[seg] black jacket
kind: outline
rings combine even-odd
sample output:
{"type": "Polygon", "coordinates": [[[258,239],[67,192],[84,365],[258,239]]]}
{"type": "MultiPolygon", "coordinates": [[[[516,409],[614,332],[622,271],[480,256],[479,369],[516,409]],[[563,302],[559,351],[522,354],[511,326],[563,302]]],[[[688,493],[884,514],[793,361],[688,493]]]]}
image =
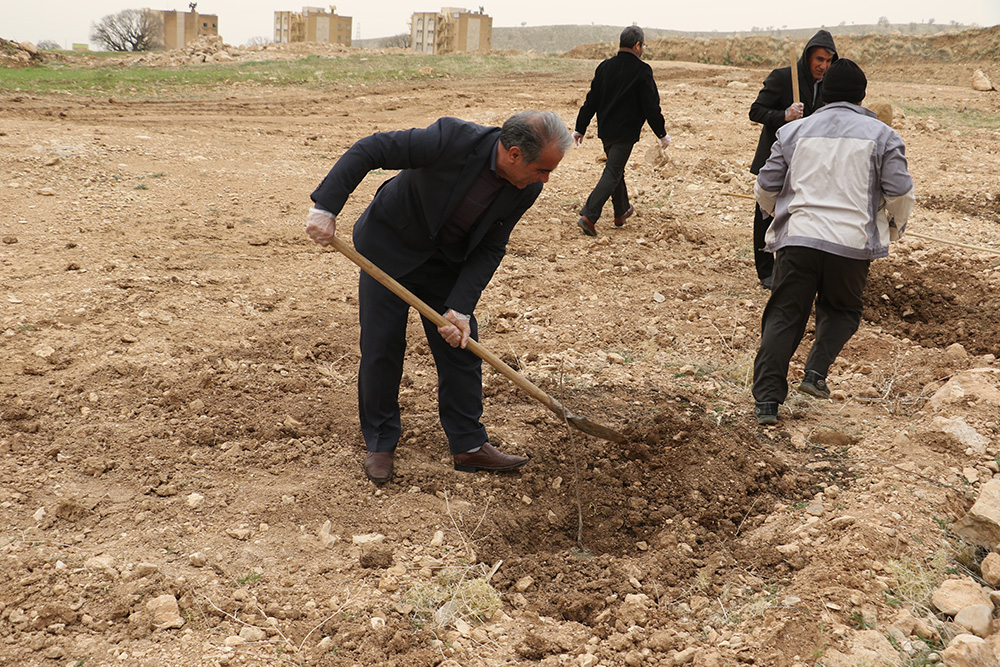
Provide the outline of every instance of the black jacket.
{"type": "MultiPolygon", "coordinates": [[[[768,158],[778,129],[785,124],[785,111],[793,102],[793,95],[790,66],[773,69],[763,83],[763,87],[750,108],[749,119],[762,125],[758,145],[750,169],[751,173],[757,174],[768,158]]],[[[832,35],[827,30],[819,30],[808,42],[796,63],[800,93],[800,100],[804,106],[803,116],[808,116],[821,105],[821,84],[814,89],[812,77],[809,68],[809,57],[813,49],[821,47],[833,53],[833,61],[838,59],[832,35]]]]}
{"type": "MultiPolygon", "coordinates": [[[[358,141],[339,159],[312,195],[312,200],[331,213],[339,214],[349,196],[369,172],[375,169],[402,170],[381,185],[373,200],[354,226],[353,241],[357,250],[393,277],[399,278],[424,263],[438,251],[437,234],[467,193],[485,164],[491,160],[499,139],[500,129],[446,117],[425,128],[374,134],[358,141]]],[[[514,226],[536,199],[542,188],[542,183],[534,183],[522,189],[506,183],[470,233],[456,284],[444,305],[462,313],[472,313],[481,295],[505,254],[509,236],[514,226]]]]}
{"type": "Polygon", "coordinates": [[[577,117],[575,130],[582,135],[596,113],[598,121],[598,137],[606,141],[638,141],[643,123],[647,122],[658,139],[666,135],[665,122],[661,112],[658,92],[653,76],[651,67],[630,51],[620,50],[617,55],[605,60],[598,65],[589,91],[577,117]]]}

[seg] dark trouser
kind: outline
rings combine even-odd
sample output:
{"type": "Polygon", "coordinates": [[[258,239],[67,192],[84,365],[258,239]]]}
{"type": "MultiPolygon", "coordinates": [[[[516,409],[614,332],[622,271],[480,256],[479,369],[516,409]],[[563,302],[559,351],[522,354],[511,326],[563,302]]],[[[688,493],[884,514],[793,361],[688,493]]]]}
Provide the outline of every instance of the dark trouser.
{"type": "Polygon", "coordinates": [[[805,364],[805,370],[812,370],[824,377],[843,347],[859,327],[863,303],[863,297],[870,261],[846,258],[811,248],[792,246],[777,251],[771,295],[763,313],[761,343],[754,364],[754,382],[752,392],[756,401],[783,403],[788,393],[787,374],[790,360],[802,339],[812,308],[814,297],[816,310],[815,339],[805,364]]]}
{"type": "Polygon", "coordinates": [[[625,214],[629,207],[629,200],[624,177],[624,170],[634,145],[632,141],[618,141],[614,142],[604,141],[603,145],[607,159],[604,169],[600,178],[579,214],[595,224],[601,215],[602,208],[609,198],[611,198],[615,218],[625,214]]]}
{"type": "MultiPolygon", "coordinates": [[[[361,329],[361,358],[358,380],[359,414],[362,431],[368,451],[394,451],[402,432],[398,396],[403,367],[409,305],[362,271],[359,283],[359,305],[361,329]]],[[[421,316],[426,337],[437,368],[439,417],[449,442],[449,450],[454,454],[478,447],[487,442],[486,430],[480,421],[483,410],[481,360],[469,350],[451,347],[438,333],[436,325],[421,316]]],[[[419,268],[399,279],[400,283],[438,312],[445,312],[444,302],[455,283],[458,273],[441,259],[431,259],[419,268]]],[[[478,340],[477,320],[473,316],[470,322],[473,339],[478,340]]]]}
{"type": "Polygon", "coordinates": [[[764,250],[765,244],[765,234],[774,218],[766,215],[760,208],[758,204],[755,205],[753,228],[753,238],[754,258],[758,279],[762,280],[767,277],[772,275],[774,264],[774,254],[764,250]]]}

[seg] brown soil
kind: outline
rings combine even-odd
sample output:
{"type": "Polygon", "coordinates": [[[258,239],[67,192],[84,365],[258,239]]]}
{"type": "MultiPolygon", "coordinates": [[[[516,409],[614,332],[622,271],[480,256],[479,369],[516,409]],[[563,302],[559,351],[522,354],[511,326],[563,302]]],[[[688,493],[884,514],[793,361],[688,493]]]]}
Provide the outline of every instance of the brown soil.
{"type": "MultiPolygon", "coordinates": [[[[881,587],[887,558],[925,558],[949,543],[936,518],[954,519],[972,503],[954,471],[973,464],[960,447],[900,446],[893,436],[919,419],[920,398],[950,374],[998,356],[996,255],[910,238],[872,268],[865,322],[830,375],[849,400],[832,404],[793,396],[777,430],[756,427],[747,381],[766,295],[756,284],[749,239],[752,207],[748,166],[758,132],[745,115],[767,70],[654,61],[672,145],[665,165],[644,159],[654,139],[645,133],[627,173],[638,213],[620,230],[601,217],[597,240],[579,235],[575,214],[601,171],[595,136],[568,156],[514,234],[509,253],[480,303],[481,341],[573,411],[626,433],[620,446],[567,430],[551,413],[490,369],[485,369],[486,422],[495,445],[532,457],[524,472],[493,476],[452,471],[437,416],[434,367],[414,317],[401,396],[405,431],[392,483],[378,490],[363,478],[356,412],[356,267],[312,244],[302,232],[309,194],[341,151],[369,132],[426,125],[444,114],[495,125],[519,108],[553,108],[571,124],[596,62],[582,60],[566,75],[356,85],[339,92],[228,88],[213,100],[129,101],[6,94],[0,101],[0,183],[3,283],[0,293],[0,518],[0,664],[172,665],[562,665],[590,653],[604,665],[673,665],[685,654],[694,665],[804,665],[842,641],[862,611],[892,616],[881,587]],[[416,619],[407,592],[445,566],[476,562],[499,566],[492,580],[503,606],[482,628],[442,627],[416,619]],[[167,593],[178,600],[184,627],[154,630],[146,602],[167,593]],[[831,513],[855,517],[851,531],[808,520],[802,509],[822,490],[831,513]],[[798,529],[816,549],[779,550],[798,529]],[[264,638],[226,642],[246,628],[263,628],[264,638]],[[351,538],[383,534],[377,554],[351,538]],[[958,342],[976,359],[943,352],[958,342]]],[[[868,97],[894,102],[920,198],[910,229],[979,246],[995,244],[999,134],[949,109],[993,119],[1000,110],[997,93],[975,93],[967,80],[931,84],[873,68],[868,97]]],[[[344,234],[386,175],[364,181],[342,216],[344,234]]],[[[1000,419],[992,407],[979,414],[978,426],[992,439],[1000,419]]]]}

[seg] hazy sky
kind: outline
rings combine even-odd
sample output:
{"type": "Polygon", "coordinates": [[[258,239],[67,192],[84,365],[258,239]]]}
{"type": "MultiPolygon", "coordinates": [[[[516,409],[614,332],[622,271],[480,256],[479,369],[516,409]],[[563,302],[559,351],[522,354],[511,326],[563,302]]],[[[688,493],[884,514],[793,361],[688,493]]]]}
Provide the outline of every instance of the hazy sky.
{"type": "MultiPolygon", "coordinates": [[[[799,28],[875,23],[884,15],[893,23],[928,22],[945,25],[953,21],[985,27],[1000,24],[1000,0],[865,0],[811,1],[710,0],[703,2],[667,2],[663,0],[576,0],[572,2],[539,2],[535,0],[507,0],[466,5],[454,1],[445,6],[441,0],[345,0],[336,5],[338,14],[354,18],[354,39],[381,37],[408,31],[409,16],[416,11],[437,11],[443,6],[464,7],[475,12],[481,5],[497,27],[590,24],[623,26],[635,23],[644,27],[690,31],[710,31],[749,30],[754,27],[799,28]]],[[[74,42],[87,42],[91,23],[123,9],[148,7],[153,9],[187,11],[188,0],[0,0],[0,38],[19,41],[53,40],[65,47],[74,42]]],[[[240,45],[253,37],[273,37],[273,11],[300,11],[303,6],[329,7],[323,4],[286,0],[198,0],[198,12],[218,15],[220,33],[227,44],[240,45]]]]}

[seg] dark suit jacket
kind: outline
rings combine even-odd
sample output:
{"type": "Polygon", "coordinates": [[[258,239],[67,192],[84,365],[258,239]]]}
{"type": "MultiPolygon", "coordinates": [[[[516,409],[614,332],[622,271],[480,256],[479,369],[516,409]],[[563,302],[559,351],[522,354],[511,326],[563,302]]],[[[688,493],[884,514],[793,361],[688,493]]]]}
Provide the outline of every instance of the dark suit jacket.
{"type": "Polygon", "coordinates": [[[665,123],[661,110],[658,90],[654,80],[651,67],[632,52],[622,50],[616,55],[603,61],[596,68],[590,89],[580,110],[575,125],[575,130],[581,134],[585,134],[587,127],[596,113],[598,121],[598,137],[608,142],[623,141],[638,142],[644,121],[648,124],[658,139],[666,135],[665,123]]]}
{"type": "MultiPolygon", "coordinates": [[[[349,196],[372,169],[403,170],[380,186],[373,200],[354,226],[353,238],[356,249],[396,279],[405,275],[431,258],[439,248],[435,240],[442,226],[465,196],[483,167],[491,161],[501,129],[445,117],[426,128],[374,134],[358,141],[340,158],[312,195],[312,200],[331,213],[339,214],[349,196]]],[[[458,278],[445,306],[461,313],[471,314],[504,255],[509,236],[514,226],[540,193],[543,184],[537,183],[522,189],[506,183],[471,231],[461,261],[457,263],[458,278]]]]}
{"type": "MultiPolygon", "coordinates": [[[[757,148],[750,169],[750,173],[757,174],[768,159],[779,128],[785,124],[785,111],[793,102],[791,65],[772,70],[765,80],[761,90],[750,108],[749,119],[762,125],[757,148]]],[[[821,85],[817,87],[815,96],[812,76],[809,70],[809,58],[812,50],[818,47],[822,47],[834,54],[833,59],[837,58],[834,42],[830,32],[820,29],[807,43],[800,58],[796,62],[797,75],[799,80],[800,99],[804,107],[803,117],[808,116],[821,105],[821,85]]]]}

